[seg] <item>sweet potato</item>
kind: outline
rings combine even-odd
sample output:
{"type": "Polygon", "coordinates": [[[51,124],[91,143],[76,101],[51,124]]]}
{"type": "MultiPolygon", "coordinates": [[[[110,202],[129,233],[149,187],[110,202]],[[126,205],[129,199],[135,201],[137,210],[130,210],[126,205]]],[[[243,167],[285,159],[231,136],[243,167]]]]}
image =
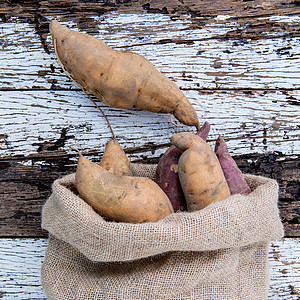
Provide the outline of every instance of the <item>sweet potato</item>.
{"type": "Polygon", "coordinates": [[[98,164],[92,162],[80,154],[75,177],[75,184],[80,196],[97,212],[101,215],[115,221],[132,223],[155,222],[174,212],[171,204],[168,198],[155,182],[147,178],[140,177],[124,176],[116,175],[109,172],[98,164]]]}
{"type": "Polygon", "coordinates": [[[178,161],[182,153],[179,149],[174,146],[171,146],[160,159],[156,169],[155,181],[161,188],[169,198],[172,204],[173,208],[175,212],[180,211],[186,211],[186,205],[183,192],[179,182],[178,171],[178,161]]]}
{"type": "Polygon", "coordinates": [[[134,108],[142,110],[147,110],[152,112],[171,113],[181,122],[186,125],[200,127],[197,114],[185,96],[177,86],[177,85],[161,73],[144,57],[135,53],[123,51],[115,50],[110,47],[102,41],[92,36],[74,31],[62,25],[55,20],[50,23],[50,30],[59,59],[65,68],[70,74],[81,86],[107,105],[118,108],[129,109],[134,108]]]}
{"type": "MultiPolygon", "coordinates": [[[[183,152],[173,145],[172,145],[159,160],[156,170],[156,175],[155,180],[156,182],[166,194],[169,198],[175,211],[186,211],[186,203],[182,189],[180,183],[178,175],[178,162],[181,155],[183,152]]],[[[208,122],[205,122],[204,124],[196,134],[204,140],[206,140],[210,129],[210,126],[208,122]]]]}
{"type": "Polygon", "coordinates": [[[232,195],[237,194],[249,194],[251,191],[241,171],[238,167],[236,163],[229,153],[228,148],[224,140],[220,134],[216,141],[215,148],[216,157],[217,156],[225,177],[231,193],[232,195]]]}
{"type": "Polygon", "coordinates": [[[133,175],[130,166],[130,162],[127,157],[124,151],[116,139],[112,139],[107,142],[103,155],[99,163],[100,167],[101,166],[111,173],[118,175],[124,175],[131,176],[133,175]]]}
{"type": "Polygon", "coordinates": [[[230,191],[218,160],[212,148],[201,138],[190,133],[184,132],[173,135],[171,139],[172,143],[181,150],[185,152],[180,156],[178,164],[178,172],[180,183],[182,187],[187,204],[188,211],[196,211],[204,208],[213,202],[221,200],[230,196],[230,191]]]}
{"type": "Polygon", "coordinates": [[[198,136],[204,140],[205,141],[206,141],[210,130],[210,125],[206,120],[203,125],[200,129],[196,134],[198,136]]]}

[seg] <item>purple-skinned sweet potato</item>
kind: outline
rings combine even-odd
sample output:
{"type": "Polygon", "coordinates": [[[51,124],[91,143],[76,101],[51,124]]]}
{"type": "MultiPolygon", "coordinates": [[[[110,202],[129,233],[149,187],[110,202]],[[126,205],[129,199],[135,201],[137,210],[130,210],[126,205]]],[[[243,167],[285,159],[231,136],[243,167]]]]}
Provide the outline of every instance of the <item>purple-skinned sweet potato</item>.
{"type": "Polygon", "coordinates": [[[173,208],[175,212],[180,211],[186,211],[186,205],[183,192],[179,182],[178,173],[178,161],[182,153],[179,149],[172,145],[165,153],[161,158],[157,166],[155,180],[162,190],[166,193],[170,200],[172,204],[173,208]]]}
{"type": "MultiPolygon", "coordinates": [[[[178,162],[181,155],[183,152],[173,145],[165,152],[165,154],[161,157],[157,167],[155,180],[156,182],[166,194],[169,198],[172,204],[174,211],[186,211],[186,203],[182,189],[179,181],[178,172],[178,162]]],[[[210,130],[210,124],[206,121],[196,134],[204,140],[206,140],[210,130]]]]}
{"type": "Polygon", "coordinates": [[[231,193],[232,195],[237,194],[249,194],[251,191],[241,171],[238,167],[236,163],[229,153],[228,148],[224,140],[220,134],[216,141],[215,148],[216,157],[217,156],[225,177],[231,193]]]}

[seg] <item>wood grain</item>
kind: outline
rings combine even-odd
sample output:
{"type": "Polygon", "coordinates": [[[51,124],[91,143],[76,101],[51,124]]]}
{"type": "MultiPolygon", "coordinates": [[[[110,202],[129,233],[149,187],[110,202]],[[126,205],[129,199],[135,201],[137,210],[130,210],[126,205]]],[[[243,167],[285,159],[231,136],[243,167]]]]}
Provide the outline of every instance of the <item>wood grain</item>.
{"type": "Polygon", "coordinates": [[[300,276],[299,260],[300,254],[300,239],[283,239],[279,241],[272,241],[270,247],[269,255],[270,269],[270,280],[269,295],[268,299],[293,299],[298,300],[300,295],[300,281],[297,276],[300,276]]]}
{"type": "MultiPolygon", "coordinates": [[[[0,299],[6,300],[11,299],[47,299],[41,287],[40,272],[40,268],[42,264],[47,244],[47,239],[2,239],[0,241],[0,275],[1,279],[0,284],[0,299]]],[[[300,251],[300,239],[284,239],[271,242],[269,251],[270,273],[269,300],[285,299],[298,300],[300,293],[300,265],[299,261],[300,251]]]]}
{"type": "MultiPolygon", "coordinates": [[[[4,0],[0,5],[0,220],[0,299],[45,299],[40,282],[40,268],[47,245],[47,239],[29,237],[46,237],[46,233],[40,229],[40,216],[42,205],[51,192],[51,184],[56,178],[75,171],[76,154],[69,149],[73,146],[80,148],[86,156],[95,161],[99,160],[110,134],[103,119],[89,101],[62,72],[54,55],[49,35],[49,23],[54,18],[76,30],[97,36],[114,48],[136,52],[145,56],[163,73],[177,83],[196,109],[201,122],[208,121],[213,125],[208,141],[212,146],[218,134],[222,134],[226,140],[230,150],[243,172],[272,177],[279,181],[280,189],[279,211],[285,227],[286,236],[295,237],[272,242],[270,249],[271,282],[269,292],[269,299],[300,299],[299,237],[300,233],[300,199],[299,195],[300,177],[300,124],[299,120],[300,78],[299,60],[300,12],[299,1],[227,0],[178,1],[164,0],[107,1],[43,0],[30,1],[4,0]],[[18,236],[27,238],[2,238],[18,236]]],[[[181,125],[177,128],[171,125],[169,115],[159,115],[134,110],[126,111],[103,107],[111,122],[119,141],[133,161],[155,162],[168,146],[170,136],[177,132],[191,129],[181,125]]]]}
{"type": "Polygon", "coordinates": [[[54,0],[43,1],[39,0],[33,2],[29,1],[5,1],[1,8],[1,19],[7,21],[16,16],[33,21],[39,18],[60,15],[67,19],[77,20],[78,25],[92,21],[87,17],[95,15],[101,15],[105,13],[114,11],[120,13],[146,13],[177,14],[188,13],[196,17],[199,16],[206,17],[222,15],[230,15],[242,17],[249,19],[260,16],[279,15],[291,15],[299,13],[299,5],[298,1],[290,0],[285,1],[277,0],[268,1],[258,0],[228,0],[224,1],[220,0],[212,1],[206,0],[198,1],[188,0],[182,1],[162,0],[153,0],[149,1],[145,0],[127,1],[72,1],[63,0],[58,2],[54,0]]]}
{"type": "MultiPolygon", "coordinates": [[[[43,151],[36,155],[25,157],[12,157],[0,159],[0,201],[1,205],[0,218],[0,237],[20,236],[29,237],[40,237],[48,234],[40,228],[42,206],[46,199],[51,194],[51,185],[55,179],[64,175],[74,172],[76,160],[74,161],[75,154],[68,154],[61,150],[43,151]]],[[[299,170],[295,171],[295,165],[300,165],[300,156],[291,157],[281,156],[275,153],[270,154],[238,156],[235,159],[241,170],[245,173],[267,176],[278,180],[280,187],[280,209],[282,218],[285,228],[285,236],[300,237],[300,221],[299,216],[300,206],[298,201],[300,193],[300,181],[299,170]]],[[[98,162],[101,153],[98,157],[92,152],[85,153],[85,155],[98,162]]],[[[139,151],[139,148],[135,149],[126,149],[127,153],[139,151]]],[[[155,162],[158,160],[153,158],[150,162],[155,162]]],[[[145,161],[149,162],[148,155],[145,161]]]]}
{"type": "MultiPolygon", "coordinates": [[[[92,149],[102,151],[106,142],[112,137],[103,117],[88,98],[80,91],[29,91],[3,91],[0,95],[0,125],[1,129],[0,144],[0,155],[29,155],[40,151],[50,143],[59,143],[55,145],[69,153],[72,146],[85,151],[92,149]]],[[[227,142],[232,155],[279,151],[287,155],[299,154],[300,146],[300,134],[299,107],[296,103],[300,98],[300,91],[287,92],[283,91],[234,91],[224,91],[220,90],[208,91],[186,90],[185,94],[189,98],[199,117],[201,123],[207,121],[212,125],[208,140],[213,147],[216,137],[221,134],[227,142]]],[[[195,129],[179,124],[177,128],[171,123],[169,114],[157,114],[144,111],[113,109],[99,103],[106,114],[122,147],[143,147],[148,143],[156,145],[169,143],[171,137],[174,133],[182,131],[191,131],[195,129]]],[[[149,153],[149,157],[158,157],[164,149],[154,149],[154,153],[149,153]]],[[[137,154],[132,154],[132,158],[139,158],[137,154]]]]}
{"type": "MultiPolygon", "coordinates": [[[[239,23],[226,18],[221,26],[217,20],[209,24],[194,28],[192,19],[189,15],[174,19],[170,16],[158,14],[124,15],[108,14],[101,17],[95,17],[94,22],[98,24],[98,31],[91,34],[101,39],[115,49],[132,51],[142,55],[151,61],[158,70],[177,83],[179,87],[186,90],[213,89],[286,89],[300,89],[299,81],[300,75],[299,68],[300,54],[299,37],[284,38],[280,35],[263,39],[247,39],[230,36],[234,30],[241,28],[239,23]]],[[[2,61],[0,89],[9,90],[22,89],[61,89],[78,88],[75,84],[70,81],[62,71],[55,57],[49,34],[45,33],[43,45],[33,25],[23,22],[5,23],[2,26],[0,61],[2,61]]],[[[300,29],[300,17],[282,17],[273,22],[286,26],[290,24],[297,24],[297,33],[300,29]]],[[[89,33],[89,27],[78,29],[73,22],[62,22],[67,26],[85,33],[89,33]]],[[[264,22],[271,22],[268,18],[264,22]]]]}

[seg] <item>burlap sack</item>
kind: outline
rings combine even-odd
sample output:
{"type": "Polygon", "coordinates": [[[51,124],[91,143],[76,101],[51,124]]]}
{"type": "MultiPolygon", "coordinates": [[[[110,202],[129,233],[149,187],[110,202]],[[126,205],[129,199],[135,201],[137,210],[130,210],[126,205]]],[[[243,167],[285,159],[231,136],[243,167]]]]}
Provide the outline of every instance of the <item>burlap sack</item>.
{"type": "MultiPolygon", "coordinates": [[[[266,299],[268,290],[268,248],[270,240],[282,237],[283,231],[277,208],[278,186],[274,180],[256,176],[244,175],[253,191],[248,196],[235,195],[211,205],[200,211],[189,213],[175,213],[156,223],[132,224],[114,222],[105,220],[73,192],[74,173],[54,182],[52,194],[44,206],[42,216],[42,227],[49,232],[49,243],[42,269],[42,284],[48,299],[122,299],[127,300],[170,299],[252,299],[266,299]]],[[[153,177],[155,166],[134,165],[134,174],[142,176],[153,177]]]]}

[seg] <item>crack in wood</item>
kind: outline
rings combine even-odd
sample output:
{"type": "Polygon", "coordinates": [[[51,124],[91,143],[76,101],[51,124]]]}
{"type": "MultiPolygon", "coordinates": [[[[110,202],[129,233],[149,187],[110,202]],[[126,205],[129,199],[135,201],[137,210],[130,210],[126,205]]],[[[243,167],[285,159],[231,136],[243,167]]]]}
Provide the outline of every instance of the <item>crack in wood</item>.
{"type": "MultiPolygon", "coordinates": [[[[0,9],[0,16],[3,22],[7,22],[16,17],[21,20],[28,21],[35,26],[36,32],[39,36],[44,49],[49,55],[49,48],[46,40],[46,36],[49,31],[49,18],[57,17],[61,17],[65,20],[71,20],[76,23],[78,28],[86,31],[91,34],[98,33],[99,29],[94,18],[112,11],[122,13],[146,13],[170,15],[171,20],[183,14],[189,15],[194,28],[198,27],[200,28],[207,24],[215,23],[224,24],[224,22],[240,22],[240,28],[219,37],[219,39],[241,39],[245,38],[250,39],[272,38],[271,32],[277,33],[288,32],[280,37],[295,36],[299,36],[299,24],[282,24],[278,22],[264,21],[261,19],[275,15],[297,16],[300,12],[296,1],[286,1],[284,6],[279,0],[270,2],[266,5],[261,3],[261,1],[255,0],[250,5],[241,1],[216,1],[212,2],[208,0],[196,3],[188,1],[186,4],[166,0],[160,1],[158,0],[149,2],[140,0],[138,1],[101,1],[97,2],[91,1],[80,2],[76,1],[36,1],[32,2],[16,1],[6,1],[0,9]],[[216,20],[217,15],[232,15],[224,20],[216,20]]],[[[192,43],[194,40],[179,41],[174,40],[168,42],[183,43],[192,43]]]]}
{"type": "Polygon", "coordinates": [[[65,143],[68,139],[74,138],[74,136],[72,135],[68,136],[67,133],[69,129],[70,128],[66,127],[61,129],[61,133],[59,138],[56,141],[52,142],[45,141],[45,142],[37,144],[38,143],[36,143],[32,145],[37,145],[39,146],[37,150],[37,152],[59,150],[59,148],[64,147],[65,143]]]}
{"type": "Polygon", "coordinates": [[[46,53],[50,55],[50,51],[49,46],[46,40],[49,33],[49,23],[50,23],[47,18],[43,17],[40,13],[36,12],[32,21],[30,22],[35,25],[34,26],[35,30],[39,37],[43,48],[46,53]]]}
{"type": "MultiPolygon", "coordinates": [[[[253,92],[259,92],[267,94],[273,92],[281,92],[283,93],[288,92],[299,91],[300,87],[295,86],[291,88],[284,87],[276,88],[269,88],[267,89],[247,87],[248,88],[238,87],[227,87],[229,88],[223,87],[214,88],[206,87],[200,87],[198,88],[194,87],[188,88],[184,87],[180,87],[180,90],[185,91],[194,91],[212,93],[217,91],[222,92],[222,91],[229,92],[243,92],[249,94],[253,92]]],[[[14,91],[18,92],[35,91],[49,91],[53,89],[49,88],[40,87],[26,88],[20,88],[18,87],[14,88],[8,87],[0,87],[0,91],[5,91],[10,92],[14,91]]],[[[62,87],[54,89],[60,91],[83,91],[75,87],[66,88],[62,87]]],[[[298,105],[299,100],[293,96],[287,94],[291,103],[295,105],[298,105]]],[[[41,70],[42,74],[46,74],[50,71],[44,70],[41,70]]],[[[183,78],[185,76],[183,73],[183,78]]],[[[44,76],[40,75],[38,76],[44,76]]],[[[1,134],[0,137],[1,139],[1,134]]]]}

